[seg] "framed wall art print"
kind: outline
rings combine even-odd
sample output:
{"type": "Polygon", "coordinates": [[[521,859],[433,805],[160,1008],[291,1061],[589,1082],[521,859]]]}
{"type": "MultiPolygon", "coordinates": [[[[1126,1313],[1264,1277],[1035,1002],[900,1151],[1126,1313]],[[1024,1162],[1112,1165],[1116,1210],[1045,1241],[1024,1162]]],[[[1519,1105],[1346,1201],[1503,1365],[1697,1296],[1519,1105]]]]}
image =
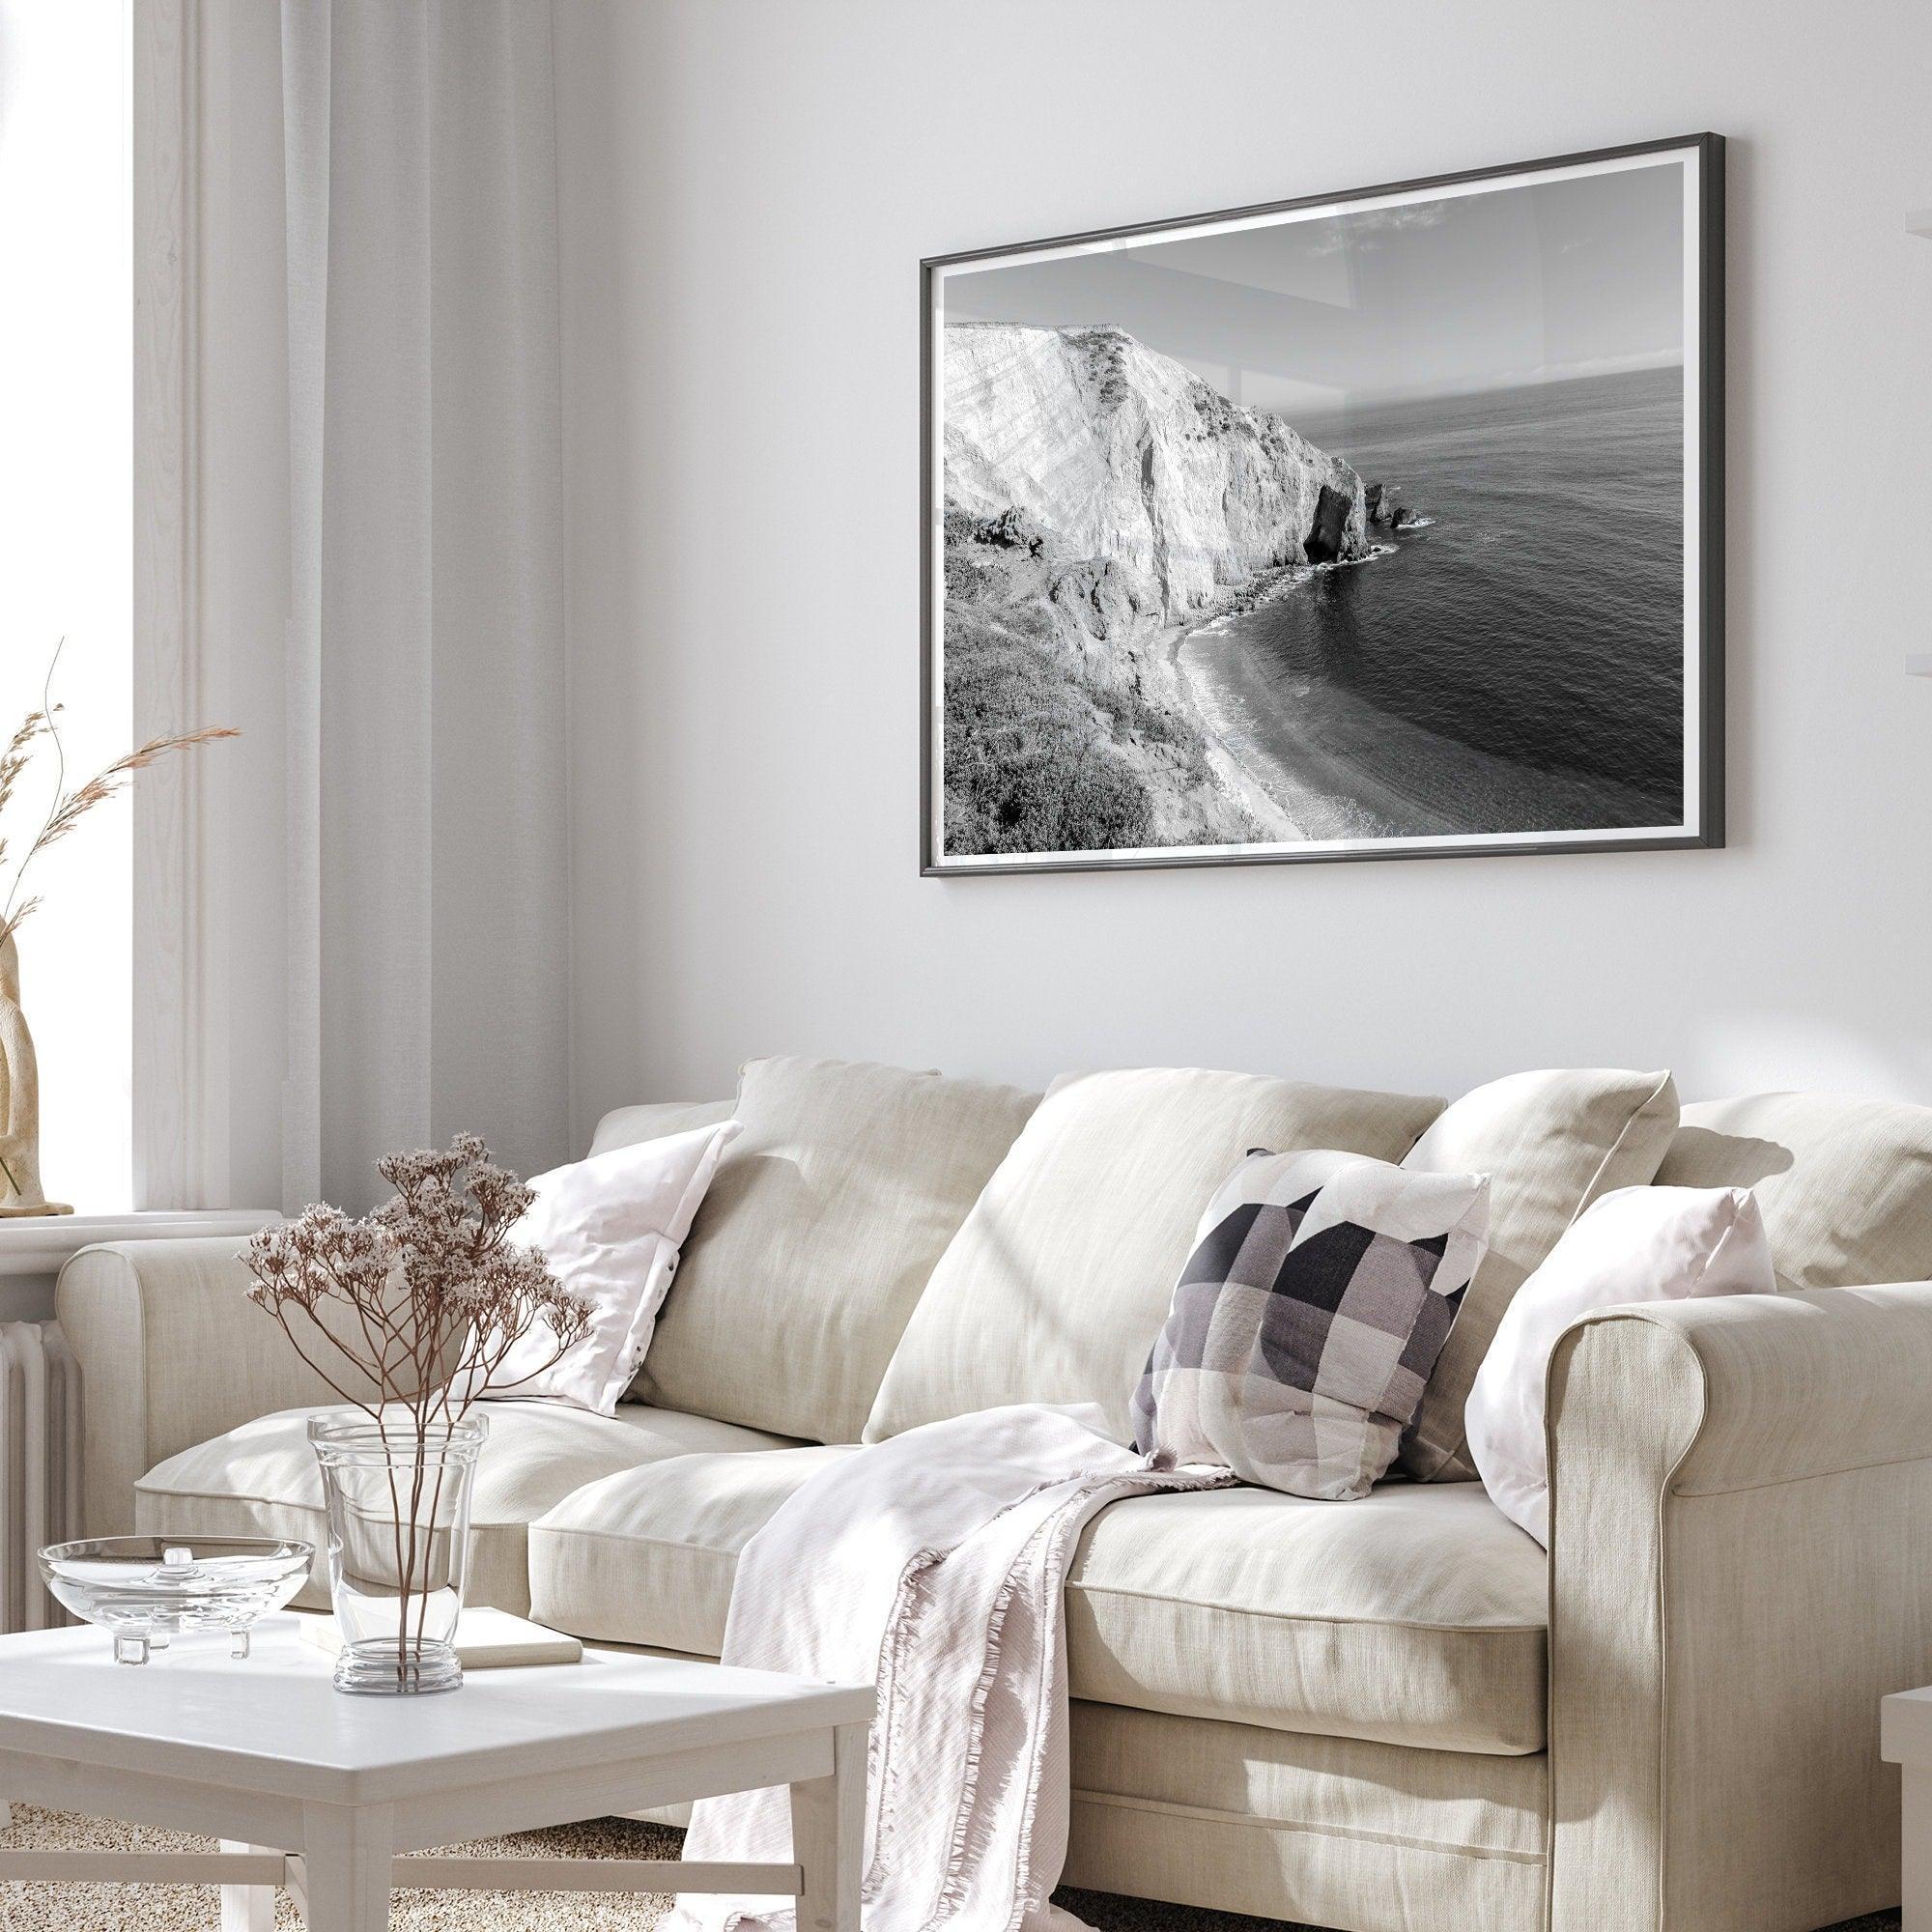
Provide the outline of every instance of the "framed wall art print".
{"type": "Polygon", "coordinates": [[[1079,867],[1708,846],[1722,844],[1722,143],[1709,134],[928,260],[922,265],[923,543],[922,863],[930,874],[1079,867]]]}

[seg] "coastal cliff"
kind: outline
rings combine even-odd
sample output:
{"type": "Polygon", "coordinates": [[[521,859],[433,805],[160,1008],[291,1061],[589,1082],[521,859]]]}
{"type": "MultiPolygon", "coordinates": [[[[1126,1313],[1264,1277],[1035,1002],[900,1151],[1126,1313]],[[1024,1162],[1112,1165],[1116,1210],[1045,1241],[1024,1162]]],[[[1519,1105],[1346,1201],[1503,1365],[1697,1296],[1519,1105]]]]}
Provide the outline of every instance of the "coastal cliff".
{"type": "Polygon", "coordinates": [[[1293,827],[1257,817],[1256,801],[1230,784],[1177,675],[1172,649],[1181,634],[1290,567],[1352,561],[1371,554],[1369,507],[1360,476],[1275,416],[1236,405],[1183,367],[1115,327],[961,324],[944,330],[946,846],[953,854],[1234,842],[1293,835],[1293,827]]]}
{"type": "Polygon", "coordinates": [[[1051,328],[997,324],[950,326],[945,337],[944,454],[946,505],[984,519],[1014,508],[1053,537],[1067,557],[1119,562],[1152,582],[1166,619],[1176,622],[1265,569],[1360,556],[1369,547],[1363,483],[1349,465],[1318,449],[1277,416],[1238,407],[1175,361],[1112,327],[1051,328]]]}

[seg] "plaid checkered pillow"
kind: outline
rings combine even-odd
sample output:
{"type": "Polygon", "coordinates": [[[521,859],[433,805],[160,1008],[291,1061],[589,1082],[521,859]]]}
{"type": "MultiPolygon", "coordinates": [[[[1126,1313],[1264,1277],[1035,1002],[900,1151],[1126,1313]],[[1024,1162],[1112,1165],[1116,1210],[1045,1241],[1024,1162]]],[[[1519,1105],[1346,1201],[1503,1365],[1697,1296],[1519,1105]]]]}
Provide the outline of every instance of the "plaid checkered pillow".
{"type": "Polygon", "coordinates": [[[1391,1463],[1454,1319],[1461,1295],[1485,1252],[1490,1180],[1486,1175],[1420,1173],[1348,1151],[1252,1151],[1210,1201],[1133,1401],[1137,1445],[1177,1462],[1224,1463],[1248,1482],[1309,1497],[1343,1499],[1363,1496],[1391,1463]]]}

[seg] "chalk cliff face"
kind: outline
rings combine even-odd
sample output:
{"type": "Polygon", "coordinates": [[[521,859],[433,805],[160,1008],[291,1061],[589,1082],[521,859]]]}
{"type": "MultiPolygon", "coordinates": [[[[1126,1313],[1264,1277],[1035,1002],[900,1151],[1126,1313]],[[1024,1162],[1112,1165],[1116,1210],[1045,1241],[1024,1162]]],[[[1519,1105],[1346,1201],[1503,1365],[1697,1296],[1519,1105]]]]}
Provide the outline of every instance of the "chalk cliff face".
{"type": "MultiPolygon", "coordinates": [[[[1235,405],[1182,367],[1115,327],[948,326],[944,345],[944,479],[947,509],[991,523],[1014,511],[1044,536],[1058,561],[1082,563],[1093,578],[1119,575],[1111,601],[1143,610],[1151,602],[1164,623],[1178,622],[1266,568],[1359,556],[1370,548],[1362,481],[1349,465],[1318,448],[1279,418],[1235,405]]],[[[1089,622],[1082,628],[1103,638],[1108,627],[1089,622]]]]}
{"type": "Polygon", "coordinates": [[[1183,628],[1268,586],[1270,571],[1370,554],[1365,489],[1354,471],[1276,418],[1236,406],[1182,367],[1113,327],[1050,328],[999,324],[949,326],[944,339],[944,778],[946,848],[950,854],[1032,853],[1232,843],[1283,835],[1277,808],[1236,783],[1188,698],[1174,649],[1183,628]]]}

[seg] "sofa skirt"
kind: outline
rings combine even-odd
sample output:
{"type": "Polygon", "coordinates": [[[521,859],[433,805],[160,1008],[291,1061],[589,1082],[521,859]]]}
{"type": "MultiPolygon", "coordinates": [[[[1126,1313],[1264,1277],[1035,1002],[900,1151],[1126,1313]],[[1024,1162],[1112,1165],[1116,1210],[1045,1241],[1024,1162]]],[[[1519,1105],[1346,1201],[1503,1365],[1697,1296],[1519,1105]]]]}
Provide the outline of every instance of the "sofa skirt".
{"type": "Polygon", "coordinates": [[[1285,1732],[1080,1703],[1072,1708],[1072,1807],[1065,1884],[1350,1932],[1536,1932],[1545,1922],[1547,1758],[1447,1752],[1285,1732]]]}
{"type": "MultiPolygon", "coordinates": [[[[1065,1885],[1246,1915],[1338,1932],[1541,1932],[1546,1922],[1548,1757],[1454,1752],[1295,1733],[1077,1701],[1070,1706],[1071,1804],[1065,1885]]],[[[682,1828],[691,1808],[681,1804],[628,1815],[682,1828]]]]}

